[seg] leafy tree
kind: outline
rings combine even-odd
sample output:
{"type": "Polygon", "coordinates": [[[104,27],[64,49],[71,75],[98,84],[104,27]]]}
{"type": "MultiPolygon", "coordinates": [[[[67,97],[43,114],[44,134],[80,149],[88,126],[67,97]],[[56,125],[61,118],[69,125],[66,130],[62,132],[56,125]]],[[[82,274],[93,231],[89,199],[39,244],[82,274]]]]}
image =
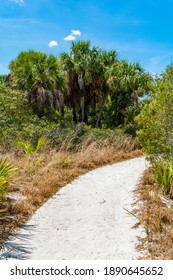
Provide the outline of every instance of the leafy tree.
{"type": "Polygon", "coordinates": [[[13,146],[16,141],[22,140],[27,142],[31,142],[35,146],[39,138],[43,136],[49,136],[56,130],[58,126],[57,124],[57,120],[46,116],[40,118],[35,114],[33,114],[32,109],[27,102],[27,101],[23,96],[22,92],[18,92],[4,86],[0,85],[0,145],[8,150],[13,146]]]}
{"type": "Polygon", "coordinates": [[[170,197],[173,197],[173,66],[170,65],[157,81],[156,90],[148,104],[146,104],[136,119],[140,128],[138,132],[138,136],[141,143],[144,151],[152,164],[152,170],[156,180],[164,192],[166,194],[170,194],[170,197]]]}
{"type": "Polygon", "coordinates": [[[138,132],[138,136],[142,144],[144,150],[151,160],[158,160],[161,158],[173,157],[173,66],[168,66],[165,72],[162,76],[158,81],[158,84],[156,88],[155,93],[152,99],[149,103],[145,105],[136,120],[141,129],[138,132]]]}

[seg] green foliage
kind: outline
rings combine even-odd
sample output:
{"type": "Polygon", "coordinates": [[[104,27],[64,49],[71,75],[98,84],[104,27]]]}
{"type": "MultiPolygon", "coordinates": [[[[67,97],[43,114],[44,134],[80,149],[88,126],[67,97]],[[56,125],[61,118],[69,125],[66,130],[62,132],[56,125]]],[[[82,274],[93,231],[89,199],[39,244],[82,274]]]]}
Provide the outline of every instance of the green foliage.
{"type": "Polygon", "coordinates": [[[142,68],[139,63],[129,63],[125,60],[121,61],[117,61],[107,70],[106,74],[107,78],[107,82],[109,86],[111,91],[109,105],[106,109],[109,116],[108,121],[109,119],[109,127],[112,126],[112,127],[124,124],[126,118],[127,118],[126,114],[128,110],[128,108],[132,108],[136,110],[135,106],[137,105],[132,102],[132,98],[131,96],[134,92],[137,96],[141,96],[151,89],[152,78],[150,74],[145,72],[142,68]]]}
{"type": "Polygon", "coordinates": [[[13,173],[18,169],[14,167],[13,167],[11,163],[9,163],[9,162],[6,158],[4,159],[0,159],[0,199],[2,198],[7,190],[7,189],[11,182],[11,177],[13,173]]]}
{"type": "Polygon", "coordinates": [[[139,114],[144,106],[148,101],[146,100],[142,101],[140,101],[136,106],[132,105],[126,108],[125,112],[124,129],[125,132],[135,137],[136,137],[136,131],[138,130],[138,126],[136,121],[135,120],[135,119],[139,114]]]}
{"type": "MultiPolygon", "coordinates": [[[[34,147],[36,146],[39,138],[43,136],[47,137],[55,131],[60,124],[56,124],[61,122],[58,120],[60,119],[58,115],[53,118],[45,117],[40,118],[33,113],[22,93],[14,91],[4,87],[5,86],[0,86],[0,143],[4,148],[9,149],[15,145],[13,144],[21,139],[25,142],[31,142],[34,147]]],[[[68,124],[68,119],[66,123],[68,124]]]]}
{"type": "Polygon", "coordinates": [[[4,85],[5,83],[6,75],[0,75],[0,85],[4,85]]]}
{"type": "Polygon", "coordinates": [[[87,138],[87,141],[96,141],[102,145],[105,138],[109,138],[110,144],[116,142],[116,138],[123,140],[122,136],[117,136],[117,131],[113,131],[108,129],[94,129],[83,124],[74,125],[71,120],[70,111],[66,110],[65,115],[64,125],[63,127],[58,119],[59,115],[54,119],[45,116],[40,118],[36,115],[34,115],[31,109],[28,105],[22,93],[11,90],[1,86],[0,89],[0,144],[6,149],[10,149],[16,147],[18,148],[27,154],[33,154],[38,153],[43,148],[47,146],[47,141],[52,146],[59,148],[63,143],[65,149],[77,149],[87,138]]]}
{"type": "Polygon", "coordinates": [[[45,136],[41,136],[40,138],[39,136],[37,143],[34,145],[30,140],[26,141],[22,139],[18,140],[16,140],[15,145],[25,153],[25,154],[30,155],[39,153],[45,149],[48,145],[48,141],[46,137],[45,136]]]}
{"type": "Polygon", "coordinates": [[[21,93],[13,91],[9,89],[5,88],[5,86],[0,86],[0,141],[3,146],[7,146],[10,144],[8,140],[9,139],[9,135],[11,135],[10,138],[16,138],[19,131],[22,130],[23,124],[29,120],[27,118],[30,112],[31,115],[31,112],[28,107],[24,105],[24,101],[22,97],[21,93]]]}
{"type": "Polygon", "coordinates": [[[70,54],[62,53],[60,57],[62,62],[63,67],[67,72],[67,93],[68,103],[73,109],[73,119],[76,123],[80,122],[84,122],[92,125],[97,127],[101,121],[104,107],[109,90],[107,83],[107,79],[105,73],[108,69],[116,60],[116,51],[104,51],[97,47],[91,47],[90,42],[88,41],[79,41],[72,44],[70,54]]]}
{"type": "Polygon", "coordinates": [[[126,132],[135,135],[136,124],[134,122],[134,117],[141,109],[140,105],[132,104],[131,95],[134,89],[137,95],[142,95],[145,91],[149,89],[150,76],[142,70],[141,66],[137,63],[129,63],[126,61],[119,61],[115,50],[109,51],[105,51],[97,47],[91,47],[90,41],[80,41],[72,43],[70,53],[63,53],[58,59],[54,56],[30,50],[25,52],[21,52],[10,64],[11,75],[8,75],[8,83],[14,88],[19,90],[12,90],[4,85],[0,84],[0,144],[8,150],[16,145],[23,151],[28,154],[36,153],[44,146],[41,140],[45,138],[50,140],[51,145],[60,146],[64,140],[70,139],[66,146],[74,146],[83,141],[88,132],[93,139],[96,135],[100,140],[101,130],[94,130],[90,128],[98,127],[103,128],[103,135],[107,133],[105,129],[109,128],[113,129],[119,125],[126,125],[126,132]],[[57,93],[56,89],[63,89],[64,96],[57,93]],[[62,99],[65,100],[66,107],[60,106],[62,99]],[[83,122],[91,127],[84,126],[77,124],[83,122]]]}
{"type": "Polygon", "coordinates": [[[154,173],[157,181],[163,189],[165,193],[169,193],[171,191],[171,187],[173,178],[173,66],[168,66],[168,67],[161,77],[157,81],[157,85],[154,93],[151,100],[144,106],[140,113],[136,118],[138,124],[140,129],[137,133],[139,139],[142,145],[144,151],[152,164],[154,173]]]}
{"type": "MultiPolygon", "coordinates": [[[[35,113],[40,117],[44,116],[44,115],[53,113],[54,114],[59,105],[57,104],[61,104],[61,108],[62,116],[63,118],[63,102],[62,98],[60,103],[59,92],[65,89],[65,75],[62,69],[60,60],[53,55],[48,55],[44,53],[29,50],[29,51],[20,53],[15,60],[10,63],[9,67],[11,71],[11,86],[16,89],[25,92],[26,97],[28,102],[32,108],[35,113]]],[[[60,95],[62,96],[62,91],[60,95]]]]}
{"type": "Polygon", "coordinates": [[[76,42],[72,42],[71,48],[69,53],[63,53],[57,58],[54,56],[32,50],[22,52],[10,63],[9,68],[12,71],[10,79],[12,87],[25,92],[28,100],[34,111],[39,117],[48,116],[56,116],[56,110],[59,109],[61,113],[61,121],[64,117],[64,99],[66,106],[73,112],[73,119],[74,123],[83,122],[94,127],[113,128],[124,123],[126,118],[125,114],[128,107],[132,105],[131,95],[135,90],[135,94],[141,95],[150,89],[151,83],[151,76],[143,70],[139,63],[129,63],[124,60],[117,60],[117,51],[105,51],[98,47],[91,47],[90,41],[80,41],[76,42]],[[64,96],[60,99],[58,90],[62,91],[64,96]]]}
{"type": "Polygon", "coordinates": [[[173,155],[173,95],[173,83],[169,83],[168,81],[163,81],[158,84],[154,98],[147,104],[144,107],[140,113],[136,118],[136,120],[140,128],[138,132],[138,136],[141,143],[145,152],[149,157],[152,160],[162,157],[162,158],[166,158],[173,155]]]}
{"type": "Polygon", "coordinates": [[[166,159],[154,162],[153,165],[153,169],[155,176],[156,179],[158,183],[159,183],[165,194],[168,194],[171,190],[172,185],[173,181],[173,161],[171,158],[167,158],[169,159],[166,159]]]}
{"type": "Polygon", "coordinates": [[[91,126],[87,126],[83,124],[78,124],[72,128],[68,128],[64,129],[60,128],[55,131],[54,132],[52,136],[51,134],[51,140],[57,148],[60,148],[64,150],[75,151],[77,151],[81,149],[84,144],[85,148],[88,145],[92,143],[96,143],[95,144],[98,148],[108,146],[108,145],[117,148],[117,150],[121,150],[122,149],[130,151],[136,149],[134,148],[139,148],[139,146],[137,142],[132,136],[125,133],[124,133],[122,129],[117,129],[113,130],[109,129],[92,128],[91,126]]]}
{"type": "Polygon", "coordinates": [[[44,53],[38,52],[31,50],[20,53],[15,60],[14,60],[9,64],[9,68],[12,72],[12,82],[13,86],[21,90],[31,90],[33,91],[37,89],[40,84],[44,84],[45,89],[48,89],[52,91],[56,89],[62,89],[64,85],[64,78],[63,73],[60,66],[60,61],[56,57],[52,55],[48,55],[44,53]]]}

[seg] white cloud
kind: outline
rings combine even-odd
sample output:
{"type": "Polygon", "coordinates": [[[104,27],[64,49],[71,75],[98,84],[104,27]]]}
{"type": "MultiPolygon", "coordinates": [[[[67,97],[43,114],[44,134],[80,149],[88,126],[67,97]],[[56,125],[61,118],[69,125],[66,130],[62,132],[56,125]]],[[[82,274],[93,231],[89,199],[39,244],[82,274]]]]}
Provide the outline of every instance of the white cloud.
{"type": "Polygon", "coordinates": [[[76,36],[81,36],[81,31],[79,30],[71,30],[71,34],[64,38],[65,41],[71,41],[76,40],[76,36]]]}
{"type": "Polygon", "coordinates": [[[22,5],[24,4],[24,0],[8,0],[9,2],[13,2],[17,4],[22,5]]]}
{"type": "Polygon", "coordinates": [[[79,30],[71,30],[71,35],[80,36],[81,36],[81,31],[79,30]]]}
{"type": "Polygon", "coordinates": [[[63,39],[66,41],[71,41],[76,40],[76,37],[75,36],[71,34],[72,35],[69,35],[63,39]]]}
{"type": "Polygon", "coordinates": [[[52,48],[53,47],[54,47],[58,46],[58,42],[54,40],[53,40],[49,42],[48,46],[52,48]]]}

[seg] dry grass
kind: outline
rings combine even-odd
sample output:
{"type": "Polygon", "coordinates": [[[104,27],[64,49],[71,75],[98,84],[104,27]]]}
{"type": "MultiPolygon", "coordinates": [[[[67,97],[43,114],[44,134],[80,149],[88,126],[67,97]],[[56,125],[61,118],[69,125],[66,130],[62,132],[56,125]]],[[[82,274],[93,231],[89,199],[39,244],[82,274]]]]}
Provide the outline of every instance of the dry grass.
{"type": "Polygon", "coordinates": [[[173,258],[173,206],[173,202],[169,196],[164,196],[162,191],[156,182],[154,178],[153,174],[151,170],[147,170],[144,175],[138,188],[137,192],[139,201],[143,201],[140,208],[137,212],[140,220],[140,223],[144,225],[147,234],[146,238],[141,239],[139,249],[143,249],[147,252],[145,256],[142,257],[142,259],[165,260],[172,260],[173,258]]]}
{"type": "Polygon", "coordinates": [[[6,209],[6,214],[0,222],[1,230],[0,244],[2,244],[4,240],[20,226],[27,221],[36,210],[39,207],[50,197],[62,187],[80,175],[85,173],[100,166],[113,163],[142,155],[141,151],[137,149],[135,151],[133,144],[121,142],[120,146],[114,144],[110,145],[106,144],[98,146],[97,141],[89,142],[85,141],[76,152],[63,149],[55,150],[51,150],[43,152],[38,155],[26,155],[16,152],[10,153],[7,155],[13,165],[19,168],[14,177],[13,178],[13,184],[2,206],[6,209]]]}

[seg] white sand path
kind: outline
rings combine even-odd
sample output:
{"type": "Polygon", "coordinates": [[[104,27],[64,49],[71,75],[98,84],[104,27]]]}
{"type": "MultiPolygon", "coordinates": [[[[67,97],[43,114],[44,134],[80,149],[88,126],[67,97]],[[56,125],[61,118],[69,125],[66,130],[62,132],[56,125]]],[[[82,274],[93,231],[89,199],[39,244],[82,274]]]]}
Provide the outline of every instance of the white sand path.
{"type": "Polygon", "coordinates": [[[77,260],[98,260],[103,259],[107,260],[134,259],[139,255],[135,248],[137,241],[137,236],[143,236],[144,232],[142,228],[134,229],[133,227],[137,221],[135,217],[128,214],[126,210],[132,211],[132,204],[135,200],[133,191],[138,183],[141,176],[147,165],[145,159],[141,157],[96,169],[80,177],[63,188],[43,205],[33,216],[29,222],[21,229],[19,233],[6,242],[4,251],[1,255],[1,259],[29,259],[62,260],[66,259],[77,260]]]}

